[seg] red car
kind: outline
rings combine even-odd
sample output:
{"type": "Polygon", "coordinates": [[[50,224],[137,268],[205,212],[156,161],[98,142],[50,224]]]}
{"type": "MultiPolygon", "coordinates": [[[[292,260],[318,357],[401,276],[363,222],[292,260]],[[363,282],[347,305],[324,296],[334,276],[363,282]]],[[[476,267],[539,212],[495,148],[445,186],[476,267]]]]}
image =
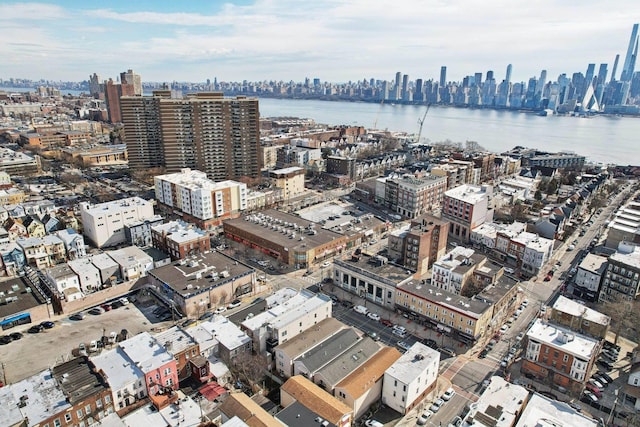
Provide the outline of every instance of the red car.
{"type": "Polygon", "coordinates": [[[383,320],[379,320],[381,321],[379,322],[385,326],[389,327],[393,326],[393,323],[389,320],[385,319],[381,319],[383,320]]]}
{"type": "Polygon", "coordinates": [[[109,311],[112,310],[112,306],[109,304],[105,304],[107,303],[101,305],[101,306],[105,311],[109,311]]]}

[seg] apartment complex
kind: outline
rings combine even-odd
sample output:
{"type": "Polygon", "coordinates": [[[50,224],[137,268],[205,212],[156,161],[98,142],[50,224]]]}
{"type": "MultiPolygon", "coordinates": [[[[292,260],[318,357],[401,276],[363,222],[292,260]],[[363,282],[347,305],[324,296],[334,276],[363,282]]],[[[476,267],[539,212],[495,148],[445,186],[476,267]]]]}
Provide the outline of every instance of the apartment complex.
{"type": "Polygon", "coordinates": [[[221,92],[202,92],[189,95],[183,98],[173,98],[170,91],[155,91],[151,97],[122,97],[122,111],[125,128],[125,140],[130,153],[130,167],[135,168],[146,168],[156,166],[164,166],[168,172],[177,172],[184,168],[192,168],[202,170],[212,179],[216,181],[246,177],[255,178],[259,175],[261,164],[259,137],[259,110],[257,98],[248,98],[241,96],[234,98],[225,98],[221,92]]]}
{"type": "Polygon", "coordinates": [[[451,222],[449,236],[467,243],[470,239],[471,231],[476,227],[492,220],[493,216],[493,211],[492,200],[493,191],[491,187],[485,185],[481,186],[477,186],[465,184],[445,192],[442,209],[442,219],[451,222]]]}
{"type": "Polygon", "coordinates": [[[182,259],[188,256],[209,251],[211,247],[211,242],[209,233],[182,221],[172,221],[165,224],[161,224],[151,227],[151,233],[153,246],[170,255],[172,260],[182,259]]]}
{"type": "Polygon", "coordinates": [[[384,204],[392,210],[405,217],[412,218],[416,218],[424,214],[429,213],[441,206],[444,193],[446,189],[446,178],[434,175],[431,175],[421,178],[410,177],[390,178],[385,181],[385,191],[384,204]]]}
{"type": "Polygon", "coordinates": [[[283,191],[282,196],[287,202],[290,198],[295,197],[303,193],[305,189],[304,184],[305,172],[304,168],[296,167],[287,168],[269,171],[269,176],[274,182],[276,187],[281,188],[283,191]]]}
{"type": "Polygon", "coordinates": [[[606,315],[568,298],[560,295],[553,306],[549,317],[549,321],[569,328],[583,334],[600,339],[605,339],[609,330],[611,322],[611,318],[606,315]]]}
{"type": "Polygon", "coordinates": [[[206,230],[220,224],[221,220],[236,216],[247,208],[247,188],[246,184],[230,180],[217,182],[208,179],[205,172],[183,168],[180,172],[155,176],[154,180],[157,200],[164,208],[180,214],[185,221],[192,222],[206,230]]]}
{"type": "Polygon", "coordinates": [[[475,270],[482,267],[488,260],[485,256],[475,252],[473,249],[457,246],[450,252],[433,264],[431,280],[432,285],[445,291],[458,295],[462,293],[464,288],[472,279],[475,270]]]}
{"type": "Polygon", "coordinates": [[[588,378],[600,349],[600,344],[598,340],[577,333],[567,328],[549,324],[538,318],[527,332],[527,345],[522,367],[523,372],[532,374],[541,379],[548,379],[558,385],[578,393],[588,378]]]}
{"type": "Polygon", "coordinates": [[[578,267],[574,282],[573,293],[580,298],[591,301],[597,301],[601,283],[607,269],[607,258],[605,257],[588,253],[578,267]]]}
{"type": "Polygon", "coordinates": [[[616,298],[629,299],[636,299],[640,292],[640,247],[633,245],[621,245],[622,252],[618,251],[608,258],[608,264],[603,278],[599,296],[600,301],[612,300],[616,298]]]}

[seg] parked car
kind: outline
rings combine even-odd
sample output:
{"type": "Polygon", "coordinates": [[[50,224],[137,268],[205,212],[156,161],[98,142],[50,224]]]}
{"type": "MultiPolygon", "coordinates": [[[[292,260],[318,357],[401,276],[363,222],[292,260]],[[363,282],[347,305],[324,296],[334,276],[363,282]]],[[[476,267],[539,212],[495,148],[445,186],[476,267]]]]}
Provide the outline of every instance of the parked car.
{"type": "Polygon", "coordinates": [[[585,387],[587,388],[585,389],[591,392],[599,399],[602,397],[602,391],[592,384],[591,383],[587,383],[585,387]]]}
{"type": "Polygon", "coordinates": [[[221,306],[217,308],[216,309],[214,312],[216,314],[220,314],[226,311],[227,309],[226,307],[222,306],[221,306]]]}
{"type": "Polygon", "coordinates": [[[332,264],[328,261],[323,262],[321,265],[323,268],[329,267],[332,264]]]}
{"type": "Polygon", "coordinates": [[[228,309],[232,309],[240,306],[241,304],[241,300],[237,299],[234,299],[227,307],[228,309]]]}
{"type": "Polygon", "coordinates": [[[380,336],[375,332],[368,332],[367,335],[368,336],[375,341],[379,341],[380,340],[380,336]]]}
{"type": "Polygon", "coordinates": [[[426,424],[428,420],[433,414],[434,413],[429,410],[426,410],[419,416],[417,422],[416,420],[416,424],[421,426],[426,424]]]}
{"type": "Polygon", "coordinates": [[[438,400],[434,401],[432,405],[430,406],[429,410],[434,413],[437,413],[442,406],[443,406],[445,402],[441,399],[436,399],[438,400]]]}
{"type": "Polygon", "coordinates": [[[433,349],[435,349],[437,348],[437,344],[435,340],[427,338],[425,339],[423,339],[423,343],[429,347],[433,349]]]}
{"type": "Polygon", "coordinates": [[[598,372],[597,372],[593,374],[591,378],[595,379],[606,387],[609,383],[610,385],[609,381],[607,381],[605,377],[604,377],[598,372]]]}
{"type": "Polygon", "coordinates": [[[44,329],[45,328],[41,325],[33,325],[28,329],[28,333],[32,334],[36,334],[43,331],[44,329]]]}
{"type": "Polygon", "coordinates": [[[4,336],[0,336],[0,344],[3,345],[9,344],[12,340],[11,336],[9,335],[2,335],[4,336]]]}
{"type": "Polygon", "coordinates": [[[516,339],[517,341],[521,341],[524,338],[525,334],[524,332],[520,332],[517,336],[516,339]]]}
{"type": "Polygon", "coordinates": [[[590,378],[587,383],[587,384],[591,384],[598,388],[600,390],[604,389],[604,385],[599,381],[596,379],[590,378]]]}
{"type": "Polygon", "coordinates": [[[453,388],[448,388],[443,394],[441,398],[445,401],[449,401],[455,394],[455,392],[453,388]]]}
{"type": "Polygon", "coordinates": [[[608,372],[612,371],[614,368],[613,364],[603,359],[598,359],[596,363],[608,372]]]}
{"type": "Polygon", "coordinates": [[[398,330],[394,329],[393,331],[392,329],[392,334],[393,334],[401,338],[402,338],[406,337],[406,333],[400,330],[398,330]]]}
{"type": "Polygon", "coordinates": [[[104,313],[106,311],[101,307],[97,306],[88,311],[90,314],[95,315],[100,315],[104,313]]]}
{"type": "Polygon", "coordinates": [[[385,425],[378,421],[373,419],[368,419],[370,420],[365,421],[365,426],[370,427],[385,427],[383,426],[385,425]]]}
{"type": "Polygon", "coordinates": [[[592,392],[588,390],[584,390],[581,401],[582,400],[590,404],[591,405],[598,403],[599,399],[592,392]]]}
{"type": "Polygon", "coordinates": [[[15,333],[11,333],[10,336],[14,341],[20,340],[23,336],[23,334],[19,332],[13,332],[15,333]]]}
{"type": "Polygon", "coordinates": [[[375,321],[379,321],[381,316],[376,313],[370,312],[368,314],[367,312],[367,317],[375,321]]]}
{"type": "Polygon", "coordinates": [[[603,378],[604,378],[610,385],[613,381],[612,377],[611,377],[607,374],[601,371],[598,371],[597,374],[603,378]]]}
{"type": "Polygon", "coordinates": [[[368,309],[364,306],[361,305],[357,305],[353,307],[353,309],[354,311],[360,314],[366,315],[368,313],[368,309]]]}
{"type": "Polygon", "coordinates": [[[108,311],[112,310],[112,308],[111,304],[105,303],[100,306],[100,307],[106,311],[108,311]]]}
{"type": "Polygon", "coordinates": [[[395,330],[399,331],[403,333],[406,333],[406,328],[404,326],[394,325],[393,326],[393,330],[395,330]]]}
{"type": "Polygon", "coordinates": [[[51,321],[45,321],[40,324],[43,328],[48,329],[50,329],[54,327],[55,325],[55,323],[51,321]]]}
{"type": "Polygon", "coordinates": [[[399,348],[405,351],[408,351],[411,347],[409,344],[403,341],[398,341],[396,344],[399,348]]]}
{"type": "Polygon", "coordinates": [[[508,331],[509,327],[509,326],[505,324],[506,325],[503,325],[500,329],[500,333],[504,334],[505,333],[508,331]]]}
{"type": "Polygon", "coordinates": [[[87,315],[83,312],[79,312],[70,316],[70,319],[73,320],[80,321],[78,320],[83,320],[86,316],[87,315]]]}
{"type": "Polygon", "coordinates": [[[381,319],[380,322],[382,324],[385,326],[389,327],[393,326],[393,324],[390,320],[386,319],[381,319]]]}

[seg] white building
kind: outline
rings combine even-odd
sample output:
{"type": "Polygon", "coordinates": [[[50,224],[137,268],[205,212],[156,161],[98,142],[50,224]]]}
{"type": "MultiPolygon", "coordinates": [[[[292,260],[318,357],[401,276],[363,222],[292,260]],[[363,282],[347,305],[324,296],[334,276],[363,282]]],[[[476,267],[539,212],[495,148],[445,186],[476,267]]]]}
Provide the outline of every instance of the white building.
{"type": "Polygon", "coordinates": [[[247,207],[247,184],[229,180],[217,182],[208,179],[205,172],[183,168],[180,173],[167,174],[154,177],[156,196],[159,202],[201,220],[208,220],[229,215],[234,212],[244,211],[247,207]]]}
{"type": "Polygon", "coordinates": [[[153,217],[139,220],[136,220],[125,223],[125,235],[128,243],[139,247],[147,247],[152,246],[152,238],[151,231],[152,227],[161,224],[164,220],[162,216],[158,215],[154,215],[153,217]]]}
{"type": "Polygon", "coordinates": [[[529,393],[527,389],[521,386],[509,383],[502,378],[497,376],[492,376],[489,384],[480,397],[478,401],[470,404],[470,410],[463,423],[464,426],[485,427],[512,427],[526,404],[529,393]]]}
{"type": "Polygon", "coordinates": [[[579,266],[575,278],[574,288],[583,293],[580,295],[592,301],[597,299],[601,281],[604,274],[607,268],[607,258],[605,257],[588,253],[579,266]]]}
{"type": "Polygon", "coordinates": [[[277,306],[271,307],[266,311],[242,322],[241,326],[253,340],[254,350],[261,353],[285,342],[332,315],[332,300],[324,294],[316,294],[303,289],[294,297],[277,306]]]}
{"type": "Polygon", "coordinates": [[[119,346],[111,350],[104,351],[98,355],[91,357],[91,360],[101,374],[106,378],[112,393],[112,398],[116,410],[120,410],[147,396],[147,391],[144,374],[129,358],[119,346]]]}
{"type": "Polygon", "coordinates": [[[81,289],[79,278],[73,270],[66,264],[62,264],[44,270],[44,275],[49,282],[62,294],[64,294],[67,301],[71,301],[82,298],[84,295],[81,289]]]}
{"type": "Polygon", "coordinates": [[[524,251],[521,262],[521,268],[525,271],[531,274],[537,274],[552,257],[553,251],[554,240],[544,238],[532,233],[525,232],[520,234],[517,238],[512,241],[517,242],[521,242],[524,246],[524,251]]]}
{"type": "Polygon", "coordinates": [[[429,393],[436,387],[440,357],[440,353],[417,341],[412,347],[385,371],[382,392],[382,403],[402,414],[406,414],[413,408],[429,393]]]}
{"type": "Polygon", "coordinates": [[[230,361],[239,354],[251,352],[252,348],[252,339],[236,325],[223,316],[215,315],[211,320],[200,323],[197,327],[191,328],[185,330],[200,346],[200,351],[203,356],[208,357],[212,355],[221,357],[224,361],[230,361]]]}
{"type": "Polygon", "coordinates": [[[100,277],[100,271],[92,264],[90,259],[86,258],[72,260],[67,263],[70,268],[75,272],[79,279],[81,290],[86,293],[93,292],[101,288],[102,284],[100,277]]]}
{"type": "Polygon", "coordinates": [[[95,205],[87,203],[81,203],[80,208],[81,218],[84,229],[85,236],[90,240],[99,248],[106,246],[111,246],[126,242],[125,227],[126,224],[154,217],[154,209],[152,203],[139,197],[133,197],[95,205]]]}
{"type": "Polygon", "coordinates": [[[566,403],[543,396],[537,393],[533,393],[520,417],[515,427],[523,427],[538,426],[551,427],[555,426],[570,427],[596,427],[600,425],[597,420],[581,413],[572,408],[566,403]]]}
{"type": "Polygon", "coordinates": [[[147,275],[147,272],[153,269],[153,258],[136,246],[131,246],[116,250],[109,251],[108,254],[120,267],[121,278],[125,281],[134,280],[147,275]]]}
{"type": "Polygon", "coordinates": [[[478,254],[472,249],[461,246],[455,248],[433,264],[432,269],[432,285],[451,293],[459,295],[466,282],[470,277],[476,267],[481,265],[486,261],[486,257],[478,254]]]}
{"type": "Polygon", "coordinates": [[[69,228],[64,230],[56,231],[55,233],[63,242],[66,249],[68,258],[73,260],[74,259],[81,258],[86,256],[86,248],[84,240],[84,237],[73,229],[69,228]]]}

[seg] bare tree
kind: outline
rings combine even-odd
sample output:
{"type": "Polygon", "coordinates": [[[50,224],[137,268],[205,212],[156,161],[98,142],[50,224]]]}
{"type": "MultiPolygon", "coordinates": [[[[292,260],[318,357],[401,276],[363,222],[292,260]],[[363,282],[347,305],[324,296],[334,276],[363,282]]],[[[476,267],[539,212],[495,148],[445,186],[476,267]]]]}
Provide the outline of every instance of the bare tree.
{"type": "Polygon", "coordinates": [[[264,378],[269,365],[268,359],[264,355],[258,354],[253,354],[249,352],[243,352],[233,357],[232,361],[226,361],[233,375],[242,382],[250,386],[252,391],[256,391],[264,378]]]}
{"type": "Polygon", "coordinates": [[[220,303],[223,304],[225,303],[228,297],[228,293],[226,290],[222,290],[219,295],[220,295],[219,300],[220,303]]]}
{"type": "Polygon", "coordinates": [[[608,301],[603,306],[602,312],[610,316],[611,318],[611,325],[615,334],[615,343],[617,344],[620,335],[623,334],[634,341],[636,339],[640,330],[640,320],[636,315],[637,311],[636,302],[617,295],[612,295],[608,301]]]}

